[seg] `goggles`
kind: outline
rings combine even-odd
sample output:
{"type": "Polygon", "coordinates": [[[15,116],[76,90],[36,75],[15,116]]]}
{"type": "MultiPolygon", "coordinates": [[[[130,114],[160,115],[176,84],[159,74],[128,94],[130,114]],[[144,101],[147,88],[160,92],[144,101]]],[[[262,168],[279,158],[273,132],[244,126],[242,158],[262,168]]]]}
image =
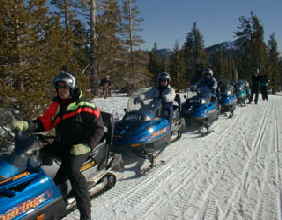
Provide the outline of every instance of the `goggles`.
{"type": "Polygon", "coordinates": [[[169,80],[167,79],[160,79],[160,82],[169,82],[169,80]]]}
{"type": "Polygon", "coordinates": [[[67,84],[60,82],[59,82],[55,84],[55,88],[57,89],[62,88],[69,88],[67,85],[67,84]]]}

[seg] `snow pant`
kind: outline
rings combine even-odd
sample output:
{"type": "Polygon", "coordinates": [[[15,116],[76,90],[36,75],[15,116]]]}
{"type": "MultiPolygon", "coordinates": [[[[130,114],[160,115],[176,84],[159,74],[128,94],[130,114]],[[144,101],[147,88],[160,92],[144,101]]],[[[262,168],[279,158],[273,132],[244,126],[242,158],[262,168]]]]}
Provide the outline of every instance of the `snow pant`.
{"type": "Polygon", "coordinates": [[[261,88],[262,100],[264,100],[268,101],[268,91],[267,87],[263,87],[261,88]]]}
{"type": "Polygon", "coordinates": [[[111,97],[112,96],[111,92],[112,94],[111,89],[112,88],[108,86],[104,86],[103,89],[103,96],[105,100],[107,97],[111,97]]]}
{"type": "Polygon", "coordinates": [[[161,114],[161,116],[168,119],[169,120],[171,120],[173,117],[173,103],[171,102],[167,103],[163,103],[163,110],[161,114]]]}
{"type": "Polygon", "coordinates": [[[251,89],[251,93],[249,101],[250,104],[254,99],[255,104],[259,103],[258,102],[259,94],[259,90],[257,89],[251,89]]]}
{"type": "Polygon", "coordinates": [[[76,201],[77,207],[80,212],[81,220],[87,219],[91,219],[91,208],[90,195],[88,189],[88,185],[86,179],[81,172],[80,169],[82,165],[89,157],[89,153],[80,155],[71,155],[69,152],[69,147],[55,143],[47,145],[41,152],[42,157],[55,157],[61,160],[61,165],[57,173],[54,178],[55,185],[61,186],[59,185],[66,186],[66,182],[69,178],[71,184],[72,190],[74,194],[76,201]]]}

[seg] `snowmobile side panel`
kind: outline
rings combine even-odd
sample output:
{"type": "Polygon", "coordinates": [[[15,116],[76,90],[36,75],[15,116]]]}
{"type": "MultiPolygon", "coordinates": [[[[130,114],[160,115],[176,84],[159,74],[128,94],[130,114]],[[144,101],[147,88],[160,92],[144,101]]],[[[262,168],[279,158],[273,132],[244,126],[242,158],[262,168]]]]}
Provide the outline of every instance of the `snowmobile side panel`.
{"type": "Polygon", "coordinates": [[[12,181],[5,184],[5,191],[1,189],[0,196],[0,205],[1,203],[0,212],[0,219],[25,219],[31,213],[37,212],[40,213],[39,210],[44,209],[61,198],[61,194],[59,190],[55,185],[51,177],[45,176],[43,171],[32,179],[25,177],[21,178],[21,181],[17,181],[17,185],[12,181]]]}

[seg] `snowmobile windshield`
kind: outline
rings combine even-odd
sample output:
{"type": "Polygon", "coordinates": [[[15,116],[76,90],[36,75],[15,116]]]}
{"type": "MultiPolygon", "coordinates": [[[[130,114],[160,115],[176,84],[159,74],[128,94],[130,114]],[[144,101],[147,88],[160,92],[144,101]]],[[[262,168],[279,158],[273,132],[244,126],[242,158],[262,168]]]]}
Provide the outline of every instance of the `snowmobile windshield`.
{"type": "Polygon", "coordinates": [[[228,95],[232,95],[233,93],[233,87],[230,85],[228,85],[224,87],[222,91],[222,93],[228,95]]]}
{"type": "Polygon", "coordinates": [[[8,155],[5,156],[5,162],[6,160],[9,164],[14,166],[18,168],[18,170],[25,171],[29,163],[30,159],[36,150],[37,149],[39,149],[41,145],[36,136],[22,133],[18,133],[15,137],[15,147],[13,151],[8,155]]]}
{"type": "Polygon", "coordinates": [[[199,88],[198,89],[198,96],[202,97],[203,98],[207,98],[207,99],[211,97],[212,94],[209,88],[207,87],[201,87],[199,88]]]}
{"type": "Polygon", "coordinates": [[[246,87],[245,86],[243,82],[238,82],[236,86],[238,88],[236,89],[242,90],[246,87]]]}
{"type": "Polygon", "coordinates": [[[127,107],[127,112],[123,119],[124,120],[128,120],[133,121],[131,120],[138,121],[149,121],[154,119],[158,116],[160,111],[161,111],[161,101],[154,98],[151,98],[146,95],[152,88],[142,88],[140,89],[139,89],[135,92],[133,94],[128,100],[127,107]],[[146,97],[143,99],[138,99],[138,97],[146,97]]]}

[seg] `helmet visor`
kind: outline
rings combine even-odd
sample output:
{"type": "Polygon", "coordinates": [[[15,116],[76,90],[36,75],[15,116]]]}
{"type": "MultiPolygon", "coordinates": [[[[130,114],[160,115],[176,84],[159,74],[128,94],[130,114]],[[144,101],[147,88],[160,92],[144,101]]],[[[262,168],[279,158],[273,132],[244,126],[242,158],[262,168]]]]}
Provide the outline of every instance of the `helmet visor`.
{"type": "Polygon", "coordinates": [[[169,82],[169,79],[160,79],[160,82],[169,82]]]}
{"type": "Polygon", "coordinates": [[[55,87],[56,89],[61,88],[69,88],[69,87],[66,83],[62,81],[59,81],[55,83],[55,87]]]}

